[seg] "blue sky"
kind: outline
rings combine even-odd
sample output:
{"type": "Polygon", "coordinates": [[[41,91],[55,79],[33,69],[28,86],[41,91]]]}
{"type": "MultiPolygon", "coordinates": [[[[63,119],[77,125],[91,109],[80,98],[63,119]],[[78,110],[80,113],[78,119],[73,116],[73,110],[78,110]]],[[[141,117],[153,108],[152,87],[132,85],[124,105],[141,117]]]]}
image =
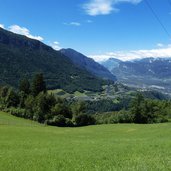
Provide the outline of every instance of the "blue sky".
{"type": "Polygon", "coordinates": [[[101,61],[110,57],[115,57],[124,60],[147,57],[167,57],[171,56],[171,37],[166,34],[167,30],[171,35],[171,0],[147,0],[153,9],[160,21],[165,27],[166,31],[161,27],[161,25],[147,5],[144,0],[27,0],[0,0],[0,26],[11,31],[28,36],[28,37],[38,39],[49,45],[53,46],[55,49],[64,48],[72,48],[83,53],[84,54],[93,58],[98,61],[101,61]]]}

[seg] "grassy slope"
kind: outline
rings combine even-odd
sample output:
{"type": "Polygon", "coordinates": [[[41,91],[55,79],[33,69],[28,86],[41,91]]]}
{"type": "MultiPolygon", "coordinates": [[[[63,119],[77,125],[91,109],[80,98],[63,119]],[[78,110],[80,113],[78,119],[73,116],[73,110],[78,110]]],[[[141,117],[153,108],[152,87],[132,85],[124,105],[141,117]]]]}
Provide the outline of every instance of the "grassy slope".
{"type": "Polygon", "coordinates": [[[13,117],[3,113],[0,113],[0,171],[6,171],[10,170],[17,171],[48,170],[52,171],[59,170],[68,170],[75,171],[88,170],[92,171],[97,170],[123,170],[127,171],[138,170],[162,170],[164,171],[171,170],[171,124],[141,125],[126,124],[120,125],[105,125],[76,128],[65,128],[47,127],[25,120],[13,117]],[[11,125],[7,125],[9,121],[11,125]]]}

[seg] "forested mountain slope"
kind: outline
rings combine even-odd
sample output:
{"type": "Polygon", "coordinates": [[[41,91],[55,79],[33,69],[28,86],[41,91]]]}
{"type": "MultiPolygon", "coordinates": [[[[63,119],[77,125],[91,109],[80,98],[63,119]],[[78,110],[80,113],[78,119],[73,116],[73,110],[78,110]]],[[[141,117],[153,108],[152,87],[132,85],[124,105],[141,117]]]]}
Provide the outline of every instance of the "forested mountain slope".
{"type": "Polygon", "coordinates": [[[55,50],[39,41],[27,38],[27,37],[10,32],[0,28],[0,84],[2,85],[7,84],[12,86],[17,87],[18,83],[21,78],[26,77],[31,78],[33,74],[39,72],[43,73],[47,83],[48,88],[51,89],[61,88],[68,91],[83,90],[83,89],[95,91],[100,91],[102,85],[104,81],[98,78],[97,78],[86,70],[78,67],[67,57],[60,52],[55,50]]]}

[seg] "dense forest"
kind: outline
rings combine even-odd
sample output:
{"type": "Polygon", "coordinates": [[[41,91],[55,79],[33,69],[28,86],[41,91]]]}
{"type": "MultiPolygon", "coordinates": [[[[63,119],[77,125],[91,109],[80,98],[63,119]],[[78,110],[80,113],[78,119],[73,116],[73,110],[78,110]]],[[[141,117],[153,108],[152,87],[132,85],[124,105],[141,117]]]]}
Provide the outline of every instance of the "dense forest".
{"type": "Polygon", "coordinates": [[[92,74],[86,70],[78,67],[67,57],[60,52],[55,50],[41,42],[36,40],[30,39],[24,36],[16,34],[0,28],[0,85],[8,85],[17,88],[20,78],[26,77],[30,79],[38,72],[43,73],[45,78],[48,89],[55,89],[59,88],[63,89],[68,92],[73,92],[77,90],[81,91],[84,90],[97,91],[101,91],[102,85],[107,84],[108,81],[97,77],[92,74]]]}
{"type": "Polygon", "coordinates": [[[56,98],[52,93],[48,93],[45,80],[44,79],[43,74],[36,74],[31,82],[25,78],[21,80],[19,86],[18,91],[8,86],[4,86],[0,88],[0,109],[8,112],[16,116],[37,121],[38,122],[50,125],[57,126],[67,126],[71,127],[76,126],[82,126],[95,124],[114,123],[156,123],[167,122],[171,116],[171,102],[167,100],[154,100],[145,98],[142,94],[138,93],[134,98],[130,99],[122,99],[119,104],[114,104],[112,100],[86,101],[77,101],[64,99],[60,98],[56,98]]]}

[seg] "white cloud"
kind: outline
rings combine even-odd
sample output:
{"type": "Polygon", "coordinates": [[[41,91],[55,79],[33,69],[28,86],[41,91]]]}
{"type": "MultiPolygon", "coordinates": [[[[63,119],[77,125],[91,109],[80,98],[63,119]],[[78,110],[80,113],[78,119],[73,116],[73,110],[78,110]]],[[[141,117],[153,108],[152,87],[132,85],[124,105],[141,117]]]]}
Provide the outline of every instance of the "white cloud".
{"type": "Polygon", "coordinates": [[[147,50],[138,50],[126,51],[122,51],[110,52],[105,54],[99,55],[90,55],[90,57],[99,62],[102,61],[104,61],[110,58],[116,58],[124,61],[138,59],[144,58],[151,57],[157,58],[158,57],[162,58],[171,57],[171,45],[167,45],[166,47],[153,49],[147,50]]]}
{"type": "Polygon", "coordinates": [[[61,49],[60,44],[60,43],[56,41],[50,44],[50,46],[55,50],[60,50],[61,49]]]}
{"type": "Polygon", "coordinates": [[[78,22],[71,22],[70,25],[78,26],[82,25],[78,22]]]}
{"type": "Polygon", "coordinates": [[[11,32],[23,35],[27,36],[28,38],[35,39],[41,41],[43,41],[43,38],[40,36],[35,36],[31,35],[29,30],[27,28],[18,26],[19,25],[12,25],[10,26],[9,27],[9,31],[11,31],[11,32]]]}
{"type": "Polygon", "coordinates": [[[159,44],[158,42],[157,47],[164,47],[164,44],[160,43],[159,44]]]}
{"type": "Polygon", "coordinates": [[[86,23],[93,23],[93,21],[91,20],[86,20],[86,23]]]}
{"type": "Polygon", "coordinates": [[[0,28],[4,28],[4,25],[2,24],[0,24],[0,28]]]}
{"type": "Polygon", "coordinates": [[[114,9],[112,6],[113,2],[112,4],[112,0],[91,0],[90,2],[83,5],[83,9],[85,10],[87,14],[92,16],[101,15],[106,15],[111,13],[114,9]]]}
{"type": "Polygon", "coordinates": [[[112,12],[116,12],[120,10],[117,7],[116,9],[116,5],[120,3],[125,3],[123,2],[128,3],[137,4],[141,2],[143,0],[89,0],[89,2],[84,4],[83,3],[83,8],[87,14],[91,16],[104,15],[110,14],[112,12]]]}
{"type": "Polygon", "coordinates": [[[71,22],[69,23],[64,23],[65,25],[74,26],[81,26],[81,23],[77,22],[71,22]]]}

